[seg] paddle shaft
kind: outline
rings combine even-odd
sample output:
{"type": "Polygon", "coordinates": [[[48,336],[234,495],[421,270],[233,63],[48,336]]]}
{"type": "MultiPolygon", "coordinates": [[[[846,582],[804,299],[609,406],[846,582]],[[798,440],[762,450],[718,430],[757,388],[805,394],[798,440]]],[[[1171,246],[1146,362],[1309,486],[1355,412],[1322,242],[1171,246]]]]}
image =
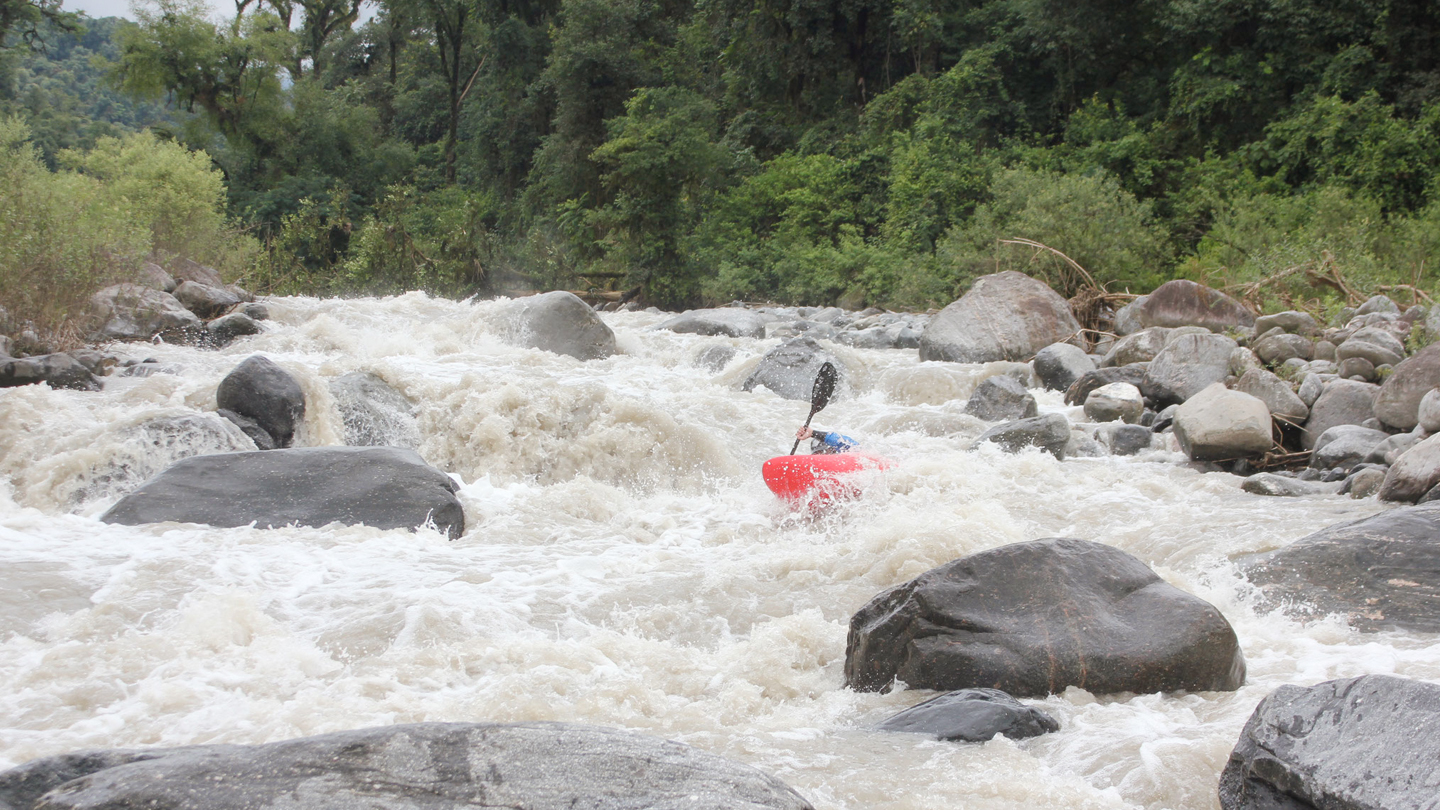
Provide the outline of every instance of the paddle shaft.
{"type": "MultiPolygon", "coordinates": [[[[814,415],[818,412],[819,408],[813,406],[804,424],[804,427],[808,428],[814,415]]],[[[799,444],[801,440],[797,437],[790,453],[790,455],[794,455],[796,453],[799,444]]]]}
{"type": "MultiPolygon", "coordinates": [[[[828,361],[821,365],[812,389],[811,401],[812,405],[811,409],[804,424],[804,428],[808,428],[815,414],[826,406],[834,390],[837,379],[837,374],[833,365],[828,361]]],[[[801,440],[798,435],[789,455],[794,455],[801,440]]]]}

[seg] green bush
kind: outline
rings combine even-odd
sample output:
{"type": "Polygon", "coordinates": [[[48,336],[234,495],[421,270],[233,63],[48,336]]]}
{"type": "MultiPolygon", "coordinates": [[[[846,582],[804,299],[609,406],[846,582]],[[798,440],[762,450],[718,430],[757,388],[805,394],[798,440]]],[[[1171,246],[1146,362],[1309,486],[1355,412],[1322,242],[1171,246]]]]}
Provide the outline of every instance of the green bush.
{"type": "Polygon", "coordinates": [[[496,208],[494,200],[451,185],[425,194],[405,185],[391,188],[354,235],[339,281],[346,291],[393,292],[422,289],[449,295],[470,296],[488,287],[489,266],[495,254],[495,239],[492,229],[496,208]]]}

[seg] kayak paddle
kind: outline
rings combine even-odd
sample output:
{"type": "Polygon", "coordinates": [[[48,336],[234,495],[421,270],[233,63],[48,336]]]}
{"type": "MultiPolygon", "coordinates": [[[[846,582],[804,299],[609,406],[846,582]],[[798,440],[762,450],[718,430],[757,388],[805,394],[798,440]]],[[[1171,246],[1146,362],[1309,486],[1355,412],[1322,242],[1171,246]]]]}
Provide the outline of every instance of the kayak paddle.
{"type": "MultiPolygon", "coordinates": [[[[812,391],[811,404],[811,409],[803,427],[809,427],[811,421],[816,413],[825,408],[834,391],[837,380],[837,373],[833,364],[827,361],[820,366],[812,391]]],[[[801,439],[797,438],[789,455],[794,455],[801,439]]]]}

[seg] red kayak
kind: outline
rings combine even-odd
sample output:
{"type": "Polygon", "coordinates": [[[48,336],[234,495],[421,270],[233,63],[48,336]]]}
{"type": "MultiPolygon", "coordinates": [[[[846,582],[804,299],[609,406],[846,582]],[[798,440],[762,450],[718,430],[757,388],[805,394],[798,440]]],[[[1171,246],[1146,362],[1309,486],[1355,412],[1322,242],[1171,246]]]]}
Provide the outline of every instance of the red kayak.
{"type": "Polygon", "coordinates": [[[892,466],[888,460],[875,456],[852,453],[779,456],[764,462],[762,473],[769,488],[779,497],[791,501],[814,498],[818,501],[859,496],[865,477],[856,473],[884,470],[892,466]]]}

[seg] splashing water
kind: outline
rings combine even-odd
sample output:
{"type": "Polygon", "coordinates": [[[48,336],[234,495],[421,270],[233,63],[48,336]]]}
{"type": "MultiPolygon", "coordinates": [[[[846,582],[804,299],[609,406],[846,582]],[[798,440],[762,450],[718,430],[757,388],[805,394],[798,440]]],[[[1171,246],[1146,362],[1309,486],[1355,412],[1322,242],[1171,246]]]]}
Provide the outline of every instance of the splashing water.
{"type": "MultiPolygon", "coordinates": [[[[985,426],[961,409],[986,367],[919,362],[915,352],[828,347],[848,366],[847,387],[816,421],[897,462],[865,496],[816,516],[792,513],[768,492],[757,473],[764,459],[786,452],[809,404],[737,388],[772,341],[702,337],[653,330],[663,315],[606,314],[623,353],[590,363],[508,344],[504,303],[443,301],[414,293],[382,300],[275,299],[266,333],[218,352],[176,346],[116,345],[114,351],[158,360],[178,373],[108,380],[101,394],[28,387],[0,394],[0,768],[83,748],[262,742],[397,722],[563,720],[624,727],[684,742],[770,770],[821,808],[1215,808],[1217,776],[1252,708],[1275,687],[1378,672],[1440,680],[1440,645],[1423,633],[1352,633],[1337,619],[1302,624],[1259,609],[1227,558],[1282,546],[1319,528],[1383,508],[1342,497],[1262,498],[1239,491],[1240,478],[1192,469],[1177,452],[1060,462],[1045,454],[967,448],[985,426]],[[1249,682],[1236,693],[1095,696],[1074,688],[1039,702],[1063,728],[1033,740],[956,744],[870,730],[875,723],[932,693],[857,694],[842,687],[847,620],[876,593],[959,556],[1026,539],[1073,536],[1114,545],[1142,559],[1173,584],[1216,604],[1236,628],[1249,663],[1249,682]],[[260,351],[297,376],[310,403],[297,445],[340,444],[345,431],[327,382],[351,371],[373,372],[415,402],[420,455],[458,480],[469,527],[463,537],[359,527],[220,529],[184,524],[109,526],[96,517],[139,483],[185,455],[250,449],[249,440],[213,415],[217,382],[243,358],[260,351]],[[738,352],[718,374],[695,364],[696,354],[718,344],[738,352]]],[[[1053,393],[1038,393],[1042,409],[1083,418],[1053,393]]]]}

